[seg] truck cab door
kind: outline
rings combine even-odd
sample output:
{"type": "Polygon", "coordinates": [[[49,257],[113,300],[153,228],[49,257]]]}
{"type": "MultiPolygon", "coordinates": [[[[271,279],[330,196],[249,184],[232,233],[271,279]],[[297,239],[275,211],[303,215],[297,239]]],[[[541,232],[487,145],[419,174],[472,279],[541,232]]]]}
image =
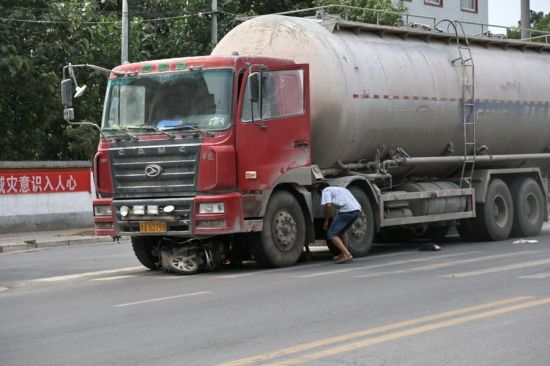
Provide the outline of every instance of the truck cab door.
{"type": "Polygon", "coordinates": [[[252,67],[245,73],[239,99],[236,128],[238,187],[243,191],[263,190],[272,188],[277,178],[292,169],[310,165],[311,161],[310,148],[309,71],[307,64],[256,68],[252,67]],[[253,77],[260,82],[255,84],[258,89],[254,90],[253,77]],[[251,100],[251,95],[257,95],[256,101],[251,100]],[[252,78],[247,77],[254,73],[252,78]]]}

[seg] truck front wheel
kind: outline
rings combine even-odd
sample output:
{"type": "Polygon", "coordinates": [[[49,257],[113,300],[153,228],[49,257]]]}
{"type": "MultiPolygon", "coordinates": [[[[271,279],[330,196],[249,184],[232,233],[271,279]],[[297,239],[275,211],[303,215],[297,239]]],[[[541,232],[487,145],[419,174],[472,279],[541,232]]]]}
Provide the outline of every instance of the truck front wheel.
{"type": "Polygon", "coordinates": [[[132,247],[135,254],[140,263],[144,266],[152,270],[156,270],[160,268],[159,249],[159,239],[155,237],[131,237],[132,247]]]}
{"type": "Polygon", "coordinates": [[[300,205],[296,198],[288,192],[284,191],[280,191],[273,194],[269,201],[264,218],[264,223],[262,232],[258,235],[252,235],[251,250],[255,259],[260,266],[269,268],[291,266],[297,262],[302,252],[305,241],[305,219],[300,205]]]}
{"type": "Polygon", "coordinates": [[[361,207],[362,213],[347,232],[348,238],[348,248],[351,254],[355,257],[365,257],[370,250],[374,234],[374,217],[372,207],[366,194],[359,187],[350,187],[350,191],[359,203],[361,207]]]}
{"type": "MultiPolygon", "coordinates": [[[[350,187],[349,190],[360,204],[362,212],[346,233],[348,238],[348,249],[353,256],[358,258],[366,256],[370,250],[374,236],[374,216],[372,207],[366,194],[359,187],[350,187]]],[[[327,238],[326,243],[332,255],[340,255],[340,250],[327,238]]]]}

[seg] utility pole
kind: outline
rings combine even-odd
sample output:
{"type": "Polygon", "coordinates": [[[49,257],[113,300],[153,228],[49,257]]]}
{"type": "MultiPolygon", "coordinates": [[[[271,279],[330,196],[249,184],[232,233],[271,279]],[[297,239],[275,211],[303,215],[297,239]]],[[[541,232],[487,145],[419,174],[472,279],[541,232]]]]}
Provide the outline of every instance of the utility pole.
{"type": "Polygon", "coordinates": [[[524,39],[529,39],[530,37],[530,1],[528,0],[521,0],[521,38],[524,39]]]}
{"type": "Polygon", "coordinates": [[[122,0],[122,26],[121,49],[121,64],[128,63],[128,55],[129,33],[129,21],[128,4],[128,0],[122,0]]]}
{"type": "Polygon", "coordinates": [[[212,0],[212,17],[211,40],[214,46],[218,43],[218,29],[217,22],[218,18],[217,11],[217,0],[212,0]]]}

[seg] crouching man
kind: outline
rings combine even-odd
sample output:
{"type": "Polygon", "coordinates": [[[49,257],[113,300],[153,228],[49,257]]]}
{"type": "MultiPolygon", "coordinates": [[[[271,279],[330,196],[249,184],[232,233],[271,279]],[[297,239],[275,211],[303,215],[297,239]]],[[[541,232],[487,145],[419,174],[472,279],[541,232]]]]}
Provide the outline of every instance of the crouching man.
{"type": "Polygon", "coordinates": [[[345,188],[339,187],[332,187],[323,182],[319,188],[322,190],[321,199],[321,203],[325,208],[325,219],[323,227],[326,231],[328,228],[327,239],[333,243],[340,251],[340,255],[334,257],[335,264],[350,263],[354,259],[348,249],[348,238],[346,232],[361,214],[361,206],[350,191],[345,188]],[[329,227],[329,222],[332,212],[332,206],[339,210],[329,227]]]}

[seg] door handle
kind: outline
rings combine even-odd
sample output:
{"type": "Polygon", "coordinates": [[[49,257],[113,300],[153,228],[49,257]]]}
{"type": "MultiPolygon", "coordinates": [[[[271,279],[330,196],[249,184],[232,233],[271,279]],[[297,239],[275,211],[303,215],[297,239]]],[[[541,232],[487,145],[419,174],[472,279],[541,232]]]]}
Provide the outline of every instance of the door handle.
{"type": "Polygon", "coordinates": [[[309,141],[303,140],[297,140],[293,142],[292,147],[297,148],[307,148],[309,145],[309,141]]]}

